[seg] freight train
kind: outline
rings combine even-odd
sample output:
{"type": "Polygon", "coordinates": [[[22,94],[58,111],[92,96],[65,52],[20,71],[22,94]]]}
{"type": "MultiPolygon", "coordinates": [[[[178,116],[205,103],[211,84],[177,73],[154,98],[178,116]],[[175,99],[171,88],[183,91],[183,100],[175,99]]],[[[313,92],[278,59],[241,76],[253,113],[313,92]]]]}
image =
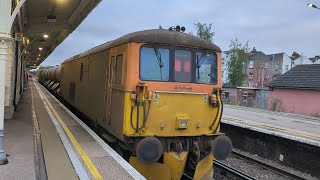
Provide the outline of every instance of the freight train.
{"type": "Polygon", "coordinates": [[[148,179],[180,179],[184,172],[192,173],[195,179],[213,179],[213,159],[224,160],[230,155],[232,148],[231,140],[227,136],[220,132],[220,124],[223,108],[221,93],[222,89],[221,60],[221,50],[217,45],[192,35],[170,29],[151,29],[132,33],[96,47],[66,60],[59,66],[39,72],[39,82],[61,98],[65,102],[80,112],[96,125],[105,131],[103,135],[110,143],[118,144],[122,153],[127,155],[128,162],[148,179]]]}

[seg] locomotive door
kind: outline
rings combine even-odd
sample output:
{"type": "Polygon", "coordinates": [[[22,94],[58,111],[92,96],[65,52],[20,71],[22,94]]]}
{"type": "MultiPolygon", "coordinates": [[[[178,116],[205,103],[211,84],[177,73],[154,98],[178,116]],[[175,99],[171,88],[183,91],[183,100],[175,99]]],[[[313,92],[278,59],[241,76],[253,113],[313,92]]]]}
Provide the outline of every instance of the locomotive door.
{"type": "Polygon", "coordinates": [[[109,74],[108,78],[109,77],[107,81],[108,81],[107,86],[108,87],[107,94],[106,111],[106,119],[108,123],[109,126],[111,123],[111,109],[112,97],[111,99],[113,85],[114,83],[114,79],[115,63],[115,56],[112,56],[110,62],[109,74]]]}
{"type": "Polygon", "coordinates": [[[121,88],[122,74],[123,55],[121,54],[122,55],[113,56],[111,57],[110,66],[110,71],[108,81],[107,101],[107,105],[106,112],[107,110],[106,116],[106,120],[107,118],[108,125],[111,125],[112,118],[114,115],[113,116],[112,111],[114,108],[115,110],[118,105],[119,100],[115,100],[117,97],[115,90],[116,91],[121,88]]]}

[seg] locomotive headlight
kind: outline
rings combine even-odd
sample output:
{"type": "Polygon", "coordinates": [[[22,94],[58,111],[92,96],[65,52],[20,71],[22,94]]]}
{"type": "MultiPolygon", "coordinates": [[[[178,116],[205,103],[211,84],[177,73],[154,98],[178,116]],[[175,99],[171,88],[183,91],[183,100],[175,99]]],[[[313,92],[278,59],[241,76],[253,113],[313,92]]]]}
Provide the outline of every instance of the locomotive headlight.
{"type": "Polygon", "coordinates": [[[188,123],[187,120],[183,119],[185,120],[181,120],[179,123],[180,128],[186,128],[188,123]]]}
{"type": "Polygon", "coordinates": [[[177,117],[176,129],[186,129],[188,125],[188,118],[186,117],[177,117]]]}

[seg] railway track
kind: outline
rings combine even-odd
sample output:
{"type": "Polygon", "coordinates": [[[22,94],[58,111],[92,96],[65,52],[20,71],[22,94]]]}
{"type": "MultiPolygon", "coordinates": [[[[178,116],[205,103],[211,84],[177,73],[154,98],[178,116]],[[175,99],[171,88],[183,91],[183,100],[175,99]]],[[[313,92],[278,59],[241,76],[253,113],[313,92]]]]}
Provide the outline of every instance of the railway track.
{"type": "MultiPolygon", "coordinates": [[[[241,159],[248,162],[256,165],[280,175],[290,179],[301,180],[309,180],[306,178],[298,175],[283,169],[281,169],[265,162],[255,159],[238,152],[234,151],[232,153],[233,156],[241,159]]],[[[248,174],[228,165],[220,161],[214,160],[214,167],[220,169],[220,174],[223,176],[231,176],[235,178],[236,179],[251,180],[255,180],[256,178],[248,174]]],[[[182,179],[184,180],[188,179],[192,179],[192,177],[186,174],[184,174],[182,179]]]]}
{"type": "MultiPolygon", "coordinates": [[[[224,163],[220,161],[216,160],[214,160],[214,167],[217,168],[218,168],[223,172],[223,176],[226,176],[227,173],[229,178],[229,176],[231,176],[236,179],[247,180],[255,180],[255,178],[246,173],[243,172],[224,163]]],[[[183,174],[183,178],[181,179],[185,180],[188,179],[192,179],[192,177],[186,174],[183,174]]]]}
{"type": "Polygon", "coordinates": [[[243,172],[224,163],[220,161],[216,160],[214,160],[214,166],[216,166],[216,167],[221,169],[227,173],[231,174],[233,176],[238,179],[249,180],[255,180],[255,178],[246,173],[243,172]]]}
{"type": "Polygon", "coordinates": [[[234,156],[249,162],[257,165],[261,167],[269,170],[275,172],[273,173],[279,174],[286,177],[293,179],[300,180],[308,180],[308,179],[293,173],[283,169],[281,169],[265,162],[255,159],[238,152],[234,151],[232,151],[232,155],[234,155],[234,156]]]}

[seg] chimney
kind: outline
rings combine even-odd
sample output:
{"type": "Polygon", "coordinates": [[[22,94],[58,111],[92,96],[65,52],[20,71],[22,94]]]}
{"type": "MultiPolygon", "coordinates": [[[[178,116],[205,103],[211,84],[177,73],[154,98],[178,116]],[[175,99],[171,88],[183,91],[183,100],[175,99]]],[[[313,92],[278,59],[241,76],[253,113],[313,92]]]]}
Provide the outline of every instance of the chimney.
{"type": "Polygon", "coordinates": [[[300,56],[297,52],[293,52],[292,57],[295,57],[300,56]]]}

